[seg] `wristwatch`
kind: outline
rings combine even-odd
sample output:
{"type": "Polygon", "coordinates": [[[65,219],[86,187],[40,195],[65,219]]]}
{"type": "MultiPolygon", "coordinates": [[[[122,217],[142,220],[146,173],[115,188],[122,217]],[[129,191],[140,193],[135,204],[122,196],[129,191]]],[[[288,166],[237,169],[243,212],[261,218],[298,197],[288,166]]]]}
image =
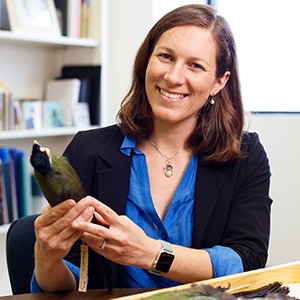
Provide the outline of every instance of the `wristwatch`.
{"type": "Polygon", "coordinates": [[[161,275],[161,273],[167,273],[169,270],[171,266],[174,259],[174,255],[172,245],[169,243],[165,241],[161,240],[159,240],[161,244],[161,248],[152,266],[148,271],[153,274],[157,275],[161,275]]]}

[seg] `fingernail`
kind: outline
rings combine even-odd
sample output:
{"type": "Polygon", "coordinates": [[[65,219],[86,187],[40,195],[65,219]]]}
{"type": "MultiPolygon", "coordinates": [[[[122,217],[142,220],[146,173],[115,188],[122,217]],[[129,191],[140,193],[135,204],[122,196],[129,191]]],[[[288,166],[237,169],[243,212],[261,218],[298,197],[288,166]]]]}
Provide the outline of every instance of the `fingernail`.
{"type": "Polygon", "coordinates": [[[72,227],[75,228],[79,228],[79,223],[75,221],[72,223],[72,227]]]}
{"type": "Polygon", "coordinates": [[[90,206],[89,208],[88,206],[88,212],[92,214],[94,213],[94,207],[90,206]]]}

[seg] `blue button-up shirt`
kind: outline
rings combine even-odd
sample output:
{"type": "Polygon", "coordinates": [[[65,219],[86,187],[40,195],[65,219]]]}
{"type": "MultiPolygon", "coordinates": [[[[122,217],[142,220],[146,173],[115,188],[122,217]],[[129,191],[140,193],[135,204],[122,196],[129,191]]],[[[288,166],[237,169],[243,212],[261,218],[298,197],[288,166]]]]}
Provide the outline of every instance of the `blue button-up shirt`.
{"type": "MultiPolygon", "coordinates": [[[[126,206],[126,215],[145,231],[147,235],[155,239],[161,239],[171,243],[187,247],[191,247],[192,243],[192,231],[194,218],[193,211],[195,195],[195,182],[197,166],[197,156],[193,156],[190,162],[167,210],[163,220],[161,220],[156,211],[151,196],[149,180],[145,155],[136,148],[136,144],[133,139],[126,137],[121,148],[122,152],[127,155],[133,154],[131,170],[130,184],[128,198],[126,206]]],[[[130,266],[128,267],[123,267],[124,276],[120,277],[124,280],[124,286],[137,287],[166,287],[175,285],[179,283],[166,278],[151,274],[146,270],[130,266]]]]}

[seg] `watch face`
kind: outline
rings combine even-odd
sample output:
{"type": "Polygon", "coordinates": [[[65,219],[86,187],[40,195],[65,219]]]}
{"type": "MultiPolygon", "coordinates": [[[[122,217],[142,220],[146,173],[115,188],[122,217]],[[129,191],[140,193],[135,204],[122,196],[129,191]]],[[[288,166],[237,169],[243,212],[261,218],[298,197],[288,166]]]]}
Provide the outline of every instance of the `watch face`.
{"type": "Polygon", "coordinates": [[[174,255],[166,252],[162,252],[157,262],[155,269],[164,273],[167,273],[169,270],[174,259],[174,255]]]}

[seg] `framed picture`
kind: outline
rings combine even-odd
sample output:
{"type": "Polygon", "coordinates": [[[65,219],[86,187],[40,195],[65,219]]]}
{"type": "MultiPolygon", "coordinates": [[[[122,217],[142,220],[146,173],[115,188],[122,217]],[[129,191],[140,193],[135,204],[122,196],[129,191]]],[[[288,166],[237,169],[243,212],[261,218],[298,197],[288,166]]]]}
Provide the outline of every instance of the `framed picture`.
{"type": "Polygon", "coordinates": [[[64,105],[63,101],[55,100],[56,101],[46,100],[44,101],[43,102],[43,116],[44,128],[50,128],[63,127],[64,125],[64,105]]]}
{"type": "Polygon", "coordinates": [[[26,33],[35,34],[44,34],[56,36],[60,36],[61,35],[57,16],[55,6],[53,0],[6,0],[6,2],[11,31],[22,34],[26,33]]]}
{"type": "Polygon", "coordinates": [[[20,100],[21,104],[22,114],[22,129],[31,129],[40,130],[42,127],[42,101],[40,100],[32,99],[22,99],[24,100],[20,100]]]}

